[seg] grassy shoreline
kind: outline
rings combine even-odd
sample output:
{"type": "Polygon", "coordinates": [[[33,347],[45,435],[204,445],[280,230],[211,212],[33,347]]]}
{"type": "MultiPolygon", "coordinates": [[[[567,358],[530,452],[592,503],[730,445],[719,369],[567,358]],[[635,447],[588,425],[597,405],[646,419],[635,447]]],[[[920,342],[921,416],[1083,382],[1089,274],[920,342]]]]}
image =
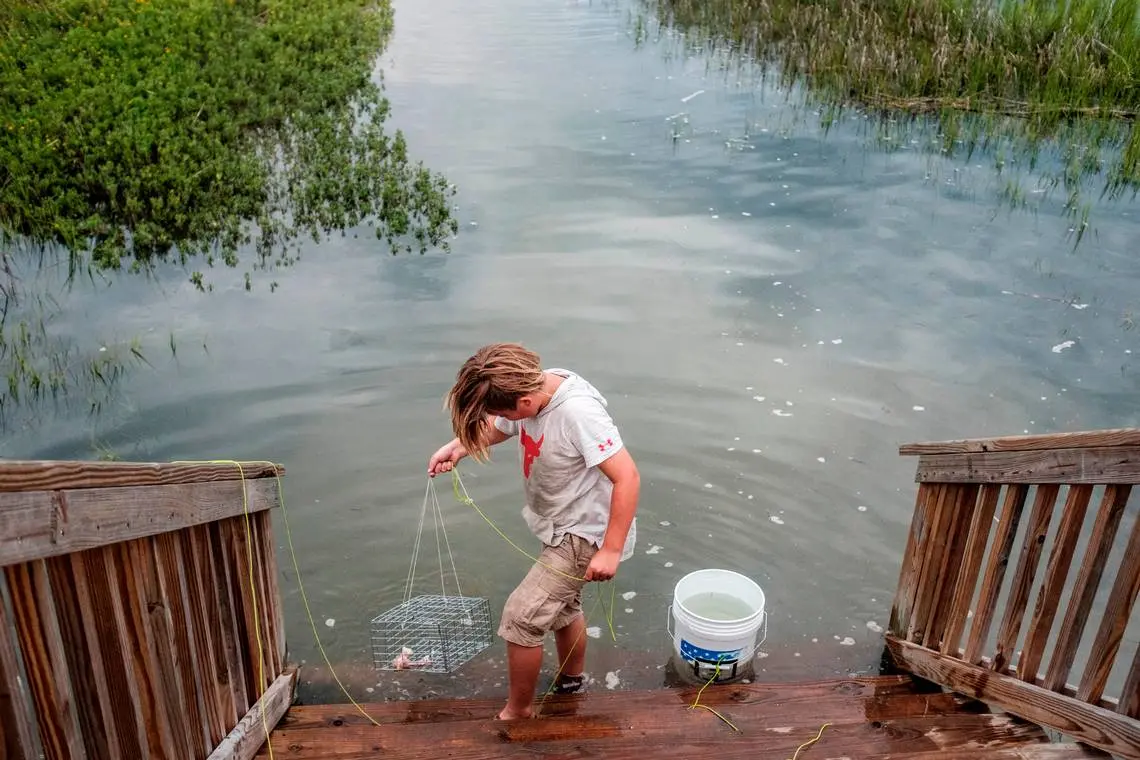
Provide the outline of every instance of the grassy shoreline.
{"type": "Polygon", "coordinates": [[[163,261],[180,265],[199,289],[213,288],[204,272],[218,264],[244,268],[244,286],[251,289],[254,273],[289,266],[297,259],[300,243],[360,228],[374,231],[378,252],[446,250],[457,227],[449,201],[455,190],[445,178],[412,158],[402,133],[388,127],[389,104],[374,79],[376,63],[394,27],[390,0],[12,0],[0,4],[0,220],[0,429],[15,406],[59,398],[74,388],[106,390],[115,384],[125,363],[144,359],[136,344],[86,357],[49,327],[52,315],[66,306],[40,291],[34,273],[61,264],[72,282],[79,274],[107,277],[126,272],[151,273],[163,261]]]}
{"type": "Polygon", "coordinates": [[[1011,140],[1032,156],[1046,140],[1059,145],[1061,168],[1053,180],[1069,193],[1068,212],[1088,217],[1082,191],[1089,177],[1103,177],[1102,193],[1112,198],[1140,190],[1140,133],[1133,127],[1140,109],[1140,0],[1017,0],[640,0],[639,31],[646,33],[649,18],[661,29],[675,30],[689,48],[754,63],[764,72],[775,70],[782,85],[804,84],[811,100],[833,108],[854,108],[940,120],[948,146],[965,132],[972,135],[973,144],[995,139],[1011,140]]]}

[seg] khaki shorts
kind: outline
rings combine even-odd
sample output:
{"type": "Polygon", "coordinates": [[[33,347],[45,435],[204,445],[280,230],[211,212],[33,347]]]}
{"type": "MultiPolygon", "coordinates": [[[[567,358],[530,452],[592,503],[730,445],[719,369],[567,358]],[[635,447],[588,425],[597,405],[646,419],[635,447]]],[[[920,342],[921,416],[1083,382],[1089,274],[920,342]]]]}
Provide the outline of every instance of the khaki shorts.
{"type": "Polygon", "coordinates": [[[560,630],[581,614],[581,592],[586,582],[568,577],[582,578],[597,549],[591,542],[578,536],[566,534],[557,546],[545,546],[538,557],[540,563],[536,563],[508,598],[503,609],[498,635],[509,642],[528,647],[540,646],[547,632],[560,630]],[[551,571],[551,566],[561,572],[551,571]]]}

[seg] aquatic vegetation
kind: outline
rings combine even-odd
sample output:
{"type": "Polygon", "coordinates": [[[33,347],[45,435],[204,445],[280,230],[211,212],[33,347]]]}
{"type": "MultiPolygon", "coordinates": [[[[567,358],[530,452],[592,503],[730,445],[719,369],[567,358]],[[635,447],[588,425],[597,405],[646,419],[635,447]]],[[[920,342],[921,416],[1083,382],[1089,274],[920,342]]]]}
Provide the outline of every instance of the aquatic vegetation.
{"type": "Polygon", "coordinates": [[[686,49],[747,63],[776,76],[783,86],[804,85],[808,99],[823,106],[825,125],[852,108],[903,119],[900,129],[934,119],[944,153],[990,149],[1000,172],[1005,166],[1002,151],[1024,156],[1032,169],[1043,171],[1042,151],[1048,153],[1048,183],[1068,192],[1067,211],[1085,221],[1089,210],[1080,193],[1088,177],[1102,177],[1102,192],[1111,198],[1140,189],[1140,134],[1132,127],[1140,107],[1140,2],[1135,0],[844,0],[641,0],[634,33],[643,41],[653,27],[678,33],[686,49]]]}
{"type": "MultiPolygon", "coordinates": [[[[0,8],[0,179],[0,263],[6,265],[35,248],[49,265],[65,263],[71,280],[81,273],[152,272],[165,261],[185,267],[197,288],[212,287],[204,271],[220,262],[229,267],[245,266],[244,285],[253,287],[253,273],[294,264],[301,242],[358,227],[374,228],[379,248],[390,252],[444,249],[457,229],[449,201],[454,191],[445,178],[411,159],[403,134],[385,129],[390,107],[374,77],[374,64],[392,29],[394,15],[387,0],[200,0],[164,3],[143,0],[17,0],[0,8]]],[[[0,291],[0,370],[9,377],[7,403],[45,388],[62,392],[65,374],[54,368],[47,333],[13,321],[24,282],[0,273],[5,283],[0,291]]]]}

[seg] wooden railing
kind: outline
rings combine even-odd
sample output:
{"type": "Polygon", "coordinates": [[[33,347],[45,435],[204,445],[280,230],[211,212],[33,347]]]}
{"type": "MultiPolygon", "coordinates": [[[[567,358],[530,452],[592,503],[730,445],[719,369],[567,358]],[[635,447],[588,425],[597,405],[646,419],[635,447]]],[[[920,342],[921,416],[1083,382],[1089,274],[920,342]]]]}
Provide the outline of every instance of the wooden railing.
{"type": "Polygon", "coordinates": [[[1140,590],[1140,515],[1127,506],[1132,487],[1140,483],[1140,430],[1103,431],[903,445],[900,454],[918,456],[916,482],[920,483],[887,636],[887,647],[896,664],[907,671],[1122,757],[1140,759],[1140,648],[1116,660],[1140,590]],[[1083,669],[1072,674],[1087,629],[1092,637],[1083,669]],[[1083,533],[1088,533],[1075,578],[1069,572],[1083,533]],[[1124,682],[1116,698],[1104,694],[1113,674],[1124,682]],[[1096,617],[1093,609],[1099,590],[1104,601],[1096,617]],[[1040,581],[1036,578],[1048,545],[1048,558],[1040,581]],[[1028,520],[1021,519],[1028,504],[1028,520]]]}
{"type": "Polygon", "coordinates": [[[274,725],[291,700],[296,673],[285,667],[285,638],[269,509],[279,504],[278,468],[267,464],[156,464],[0,461],[0,729],[0,756],[13,759],[128,760],[167,758],[194,760],[251,757],[264,739],[263,722],[274,725]]]}

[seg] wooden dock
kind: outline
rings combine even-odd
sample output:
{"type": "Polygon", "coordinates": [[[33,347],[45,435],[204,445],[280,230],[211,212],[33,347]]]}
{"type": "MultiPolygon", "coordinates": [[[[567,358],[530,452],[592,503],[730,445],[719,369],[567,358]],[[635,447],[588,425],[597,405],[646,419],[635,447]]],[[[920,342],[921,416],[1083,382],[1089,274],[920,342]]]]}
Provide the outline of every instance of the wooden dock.
{"type": "Polygon", "coordinates": [[[915,760],[1115,757],[1140,760],[1140,647],[1128,642],[1140,594],[1140,515],[1132,488],[1140,483],[1140,429],[905,444],[899,454],[917,457],[917,494],[884,643],[883,675],[810,682],[714,684],[698,696],[697,687],[628,692],[602,690],[544,701],[536,720],[497,721],[502,700],[412,700],[342,705],[294,705],[298,672],[288,661],[271,515],[280,505],[280,467],[269,463],[0,462],[0,760],[200,760],[406,758],[770,758],[788,760],[911,758],[915,760]]]}
{"type": "Polygon", "coordinates": [[[800,751],[798,760],[833,758],[909,758],[913,760],[1060,760],[1107,757],[1104,753],[1075,744],[1052,744],[1039,726],[1012,716],[991,713],[981,702],[950,693],[920,688],[907,676],[884,676],[788,684],[710,685],[699,701],[716,709],[739,730],[735,730],[709,711],[690,708],[698,688],[593,693],[547,699],[541,718],[506,722],[493,719],[503,700],[427,700],[361,704],[368,717],[353,705],[293,706],[271,734],[271,745],[257,753],[258,760],[359,760],[380,757],[488,760],[495,758],[663,758],[734,760],[791,760],[800,746],[820,737],[800,751]]]}

